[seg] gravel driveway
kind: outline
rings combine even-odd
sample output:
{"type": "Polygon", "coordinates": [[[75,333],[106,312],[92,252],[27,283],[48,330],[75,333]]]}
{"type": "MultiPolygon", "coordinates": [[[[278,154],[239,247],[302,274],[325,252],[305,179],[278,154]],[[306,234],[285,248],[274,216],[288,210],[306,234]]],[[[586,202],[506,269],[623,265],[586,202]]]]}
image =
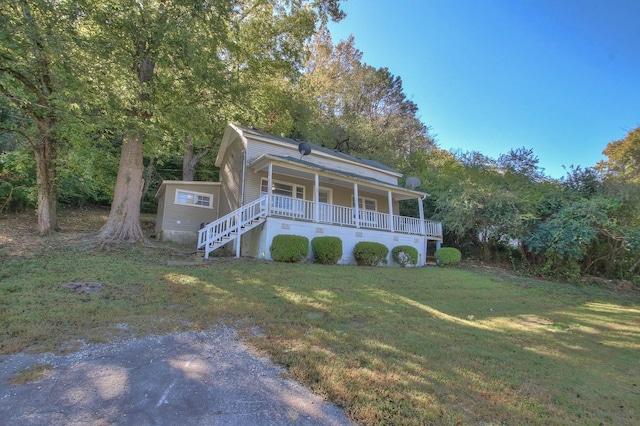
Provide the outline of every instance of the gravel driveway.
{"type": "Polygon", "coordinates": [[[0,356],[0,424],[25,425],[319,425],[346,425],[350,423],[342,411],[318,397],[293,380],[284,378],[284,371],[245,346],[233,328],[222,327],[208,331],[170,334],[165,336],[153,336],[109,344],[87,345],[80,351],[60,356],[49,354],[0,356]],[[52,369],[45,377],[22,385],[11,385],[8,380],[21,370],[37,363],[49,364],[52,369]]]}

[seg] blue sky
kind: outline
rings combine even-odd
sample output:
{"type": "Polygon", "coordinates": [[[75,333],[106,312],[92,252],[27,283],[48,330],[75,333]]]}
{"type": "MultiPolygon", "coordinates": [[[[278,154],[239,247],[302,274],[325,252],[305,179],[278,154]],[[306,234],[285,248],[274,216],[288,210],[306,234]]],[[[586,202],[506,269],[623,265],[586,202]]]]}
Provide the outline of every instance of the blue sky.
{"type": "Polygon", "coordinates": [[[387,67],[391,73],[402,78],[405,94],[418,105],[421,120],[431,128],[439,147],[450,150],[474,150],[495,158],[513,148],[532,148],[546,174],[558,178],[564,175],[563,165],[593,166],[603,158],[601,152],[609,142],[623,138],[633,128],[640,126],[640,0],[348,0],[342,4],[347,16],[341,23],[329,25],[334,44],[354,34],[356,47],[363,52],[363,61],[376,68],[387,67]]]}

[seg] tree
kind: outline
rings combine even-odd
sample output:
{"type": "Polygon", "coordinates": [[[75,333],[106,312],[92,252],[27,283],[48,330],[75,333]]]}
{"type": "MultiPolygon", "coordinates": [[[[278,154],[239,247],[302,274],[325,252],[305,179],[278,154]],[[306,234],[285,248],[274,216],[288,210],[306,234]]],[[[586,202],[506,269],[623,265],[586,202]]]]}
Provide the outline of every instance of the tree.
{"type": "Polygon", "coordinates": [[[615,178],[627,180],[631,182],[640,184],[640,127],[629,132],[625,138],[620,140],[614,141],[609,143],[603,152],[608,158],[604,161],[599,162],[596,168],[607,178],[615,178]]]}
{"type": "Polygon", "coordinates": [[[72,20],[73,12],[65,9],[67,3],[47,0],[32,1],[15,0],[1,2],[0,9],[0,92],[10,106],[9,114],[13,117],[12,124],[4,129],[20,135],[33,152],[36,164],[37,190],[38,232],[44,236],[58,230],[57,215],[57,195],[56,168],[62,135],[59,129],[69,102],[67,90],[72,86],[73,75],[70,71],[70,62],[62,59],[71,48],[70,40],[73,36],[72,20]]]}
{"type": "Polygon", "coordinates": [[[418,106],[406,98],[400,77],[392,75],[386,67],[377,69],[362,62],[362,53],[355,46],[355,40],[352,36],[334,46],[330,35],[326,28],[321,28],[315,36],[301,86],[315,107],[301,133],[307,132],[305,139],[342,152],[384,161],[391,166],[399,166],[413,152],[432,147],[435,143],[428,133],[428,128],[417,118],[418,106]]]}
{"type": "Polygon", "coordinates": [[[195,64],[206,60],[195,56],[190,46],[206,47],[203,53],[216,51],[224,35],[225,19],[231,7],[231,2],[204,3],[197,1],[167,2],[151,1],[135,2],[115,1],[99,5],[88,2],[83,5],[86,15],[82,24],[87,35],[87,43],[94,47],[95,63],[91,70],[90,82],[95,94],[102,102],[99,106],[105,113],[105,119],[121,130],[122,138],[120,160],[109,218],[98,234],[104,241],[146,241],[140,225],[140,204],[144,186],[143,171],[144,146],[151,150],[163,140],[158,111],[170,109],[170,101],[190,94],[183,91],[185,85],[170,85],[190,72],[201,71],[195,64]]]}
{"type": "Polygon", "coordinates": [[[533,150],[522,147],[523,148],[512,149],[506,154],[501,154],[498,158],[497,163],[499,168],[503,173],[507,173],[511,175],[517,175],[525,177],[531,181],[541,181],[544,177],[543,169],[540,169],[538,165],[539,161],[538,157],[534,155],[533,150]]]}
{"type": "Polygon", "coordinates": [[[339,15],[338,0],[326,0],[294,2],[283,1],[267,2],[255,0],[223,0],[212,2],[185,0],[179,2],[143,1],[133,3],[124,0],[105,3],[84,2],[85,17],[83,24],[88,43],[96,48],[97,61],[90,74],[96,97],[104,97],[100,108],[105,111],[105,117],[121,129],[123,142],[111,213],[99,236],[108,241],[144,241],[139,221],[140,198],[143,190],[143,155],[165,143],[169,145],[178,140],[184,141],[186,150],[194,148],[193,157],[186,160],[188,167],[197,160],[196,144],[207,143],[215,136],[222,117],[235,116],[234,107],[242,108],[242,95],[251,92],[245,89],[250,81],[245,70],[253,70],[248,76],[261,72],[268,74],[272,68],[264,67],[265,63],[299,63],[305,34],[311,34],[317,20],[339,15]],[[197,125],[194,131],[188,131],[187,117],[203,118],[207,109],[224,113],[211,113],[213,128],[197,125]],[[204,99],[203,107],[194,107],[204,99]],[[232,94],[234,102],[227,102],[232,94]]]}
{"type": "Polygon", "coordinates": [[[588,167],[575,166],[571,165],[569,169],[565,168],[566,176],[561,179],[564,188],[567,195],[573,199],[576,197],[590,197],[600,193],[602,190],[602,182],[598,174],[594,168],[588,167]]]}

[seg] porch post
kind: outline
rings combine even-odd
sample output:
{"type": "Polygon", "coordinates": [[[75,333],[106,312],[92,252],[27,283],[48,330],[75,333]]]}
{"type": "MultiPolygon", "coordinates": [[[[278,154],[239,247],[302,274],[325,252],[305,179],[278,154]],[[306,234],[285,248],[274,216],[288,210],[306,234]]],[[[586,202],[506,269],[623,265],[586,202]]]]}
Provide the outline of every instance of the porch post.
{"type": "Polygon", "coordinates": [[[389,218],[389,231],[394,232],[393,208],[392,195],[391,191],[388,191],[388,198],[389,218]]]}
{"type": "Polygon", "coordinates": [[[419,212],[420,220],[420,231],[421,235],[425,235],[426,233],[425,227],[424,210],[422,201],[422,197],[417,199],[418,203],[419,212]]]}
{"type": "Polygon", "coordinates": [[[237,211],[236,223],[237,231],[236,229],[237,234],[235,242],[235,257],[240,259],[241,255],[241,213],[239,208],[237,211]]]}
{"type": "Polygon", "coordinates": [[[358,187],[358,184],[354,182],[354,204],[355,224],[356,228],[360,228],[359,202],[358,187]]]}
{"type": "Polygon", "coordinates": [[[269,163],[268,168],[268,181],[267,202],[266,215],[270,217],[270,213],[272,202],[272,196],[273,174],[273,170],[272,163],[269,163]]]}
{"type": "Polygon", "coordinates": [[[316,172],[315,177],[314,195],[313,214],[313,222],[318,222],[319,220],[319,176],[316,172]]]}

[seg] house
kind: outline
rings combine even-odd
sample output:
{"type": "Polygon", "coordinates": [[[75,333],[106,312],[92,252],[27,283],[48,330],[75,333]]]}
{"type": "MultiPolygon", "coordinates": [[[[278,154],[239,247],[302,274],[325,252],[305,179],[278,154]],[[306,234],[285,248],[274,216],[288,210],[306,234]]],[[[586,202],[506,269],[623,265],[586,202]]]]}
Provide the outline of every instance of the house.
{"type": "Polygon", "coordinates": [[[419,267],[426,263],[427,241],[435,241],[438,247],[442,239],[442,224],[423,218],[422,200],[429,194],[399,186],[400,173],[378,162],[352,156],[313,144],[301,142],[230,123],[224,134],[215,164],[220,170],[220,182],[164,181],[158,191],[159,203],[156,233],[159,239],[194,243],[207,259],[213,250],[225,247],[237,256],[248,256],[270,260],[270,246],[275,235],[284,234],[306,236],[310,241],[316,236],[337,236],[343,241],[343,258],[338,262],[344,264],[355,263],[352,254],[355,244],[361,241],[374,241],[386,245],[390,251],[397,245],[415,246],[419,254],[419,267]],[[399,202],[403,200],[415,200],[419,208],[419,218],[399,216],[399,202]]]}

